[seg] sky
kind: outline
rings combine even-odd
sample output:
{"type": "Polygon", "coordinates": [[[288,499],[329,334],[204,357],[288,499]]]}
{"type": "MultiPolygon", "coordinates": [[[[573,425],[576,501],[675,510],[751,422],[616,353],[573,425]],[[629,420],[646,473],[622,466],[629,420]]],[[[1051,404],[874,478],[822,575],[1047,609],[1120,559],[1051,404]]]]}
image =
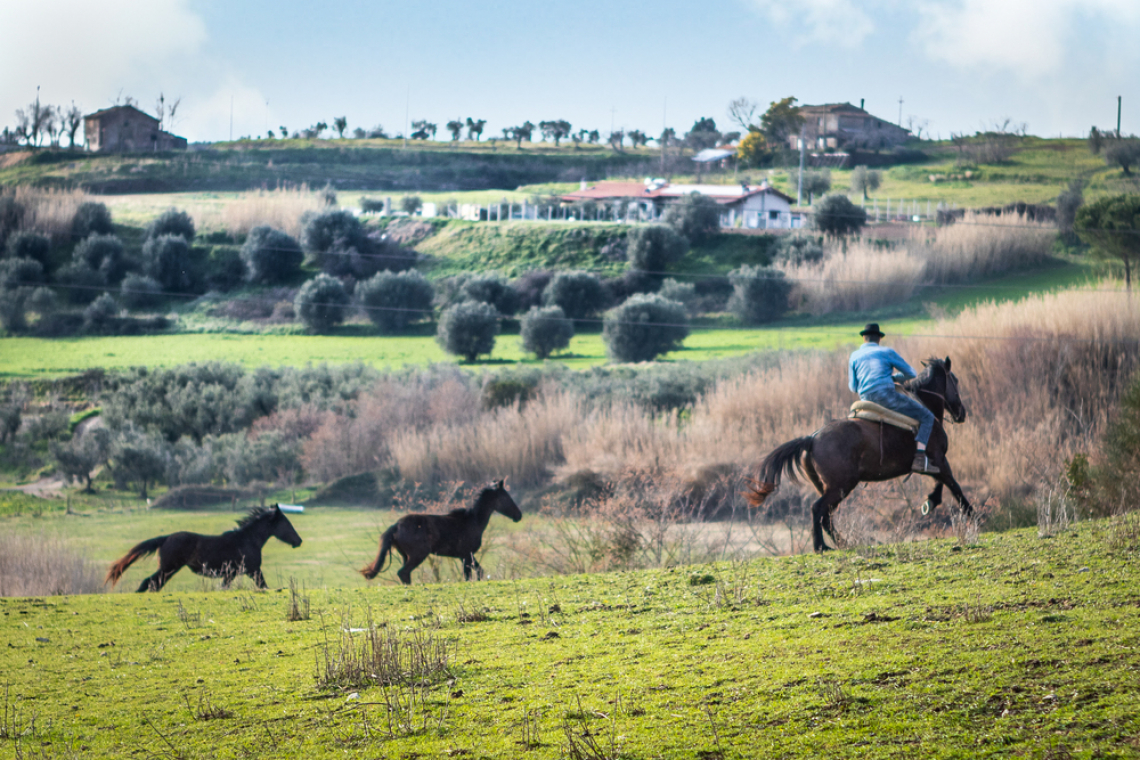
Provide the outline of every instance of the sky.
{"type": "Polygon", "coordinates": [[[638,129],[655,136],[667,125],[683,134],[700,117],[712,117],[723,132],[731,129],[726,106],[741,96],[762,104],[793,95],[801,104],[852,102],[889,121],[923,127],[923,134],[947,139],[951,132],[973,132],[1006,123],[1040,136],[1084,136],[1091,126],[1116,128],[1117,96],[1123,96],[1122,130],[1140,133],[1140,0],[584,0],[561,4],[539,0],[376,0],[330,4],[292,0],[0,0],[0,127],[15,125],[15,110],[36,100],[67,106],[74,102],[86,114],[131,97],[151,113],[159,96],[180,101],[171,130],[195,142],[261,135],[284,125],[290,132],[344,115],[350,128],[381,126],[394,135],[415,119],[437,122],[442,140],[446,121],[457,118],[487,119],[487,137],[526,120],[566,119],[577,129],[638,129]]]}

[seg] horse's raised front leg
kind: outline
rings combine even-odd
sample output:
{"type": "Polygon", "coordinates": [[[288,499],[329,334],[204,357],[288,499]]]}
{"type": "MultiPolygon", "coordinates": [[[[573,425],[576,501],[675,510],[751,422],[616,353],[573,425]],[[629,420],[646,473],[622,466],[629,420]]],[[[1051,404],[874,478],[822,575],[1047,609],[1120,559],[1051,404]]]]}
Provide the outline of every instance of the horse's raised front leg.
{"type": "Polygon", "coordinates": [[[921,509],[923,515],[928,514],[942,504],[943,488],[943,483],[939,481],[923,503],[921,509]]]}
{"type": "Polygon", "coordinates": [[[844,489],[832,487],[827,489],[821,497],[812,506],[813,526],[813,549],[817,552],[827,551],[831,549],[824,541],[824,530],[834,538],[831,513],[848,493],[844,489]]]}
{"type": "Polygon", "coordinates": [[[939,465],[940,469],[940,473],[936,476],[940,484],[939,489],[943,483],[949,488],[952,494],[966,516],[971,516],[974,510],[957,481],[953,475],[949,464],[944,457],[939,465]]]}

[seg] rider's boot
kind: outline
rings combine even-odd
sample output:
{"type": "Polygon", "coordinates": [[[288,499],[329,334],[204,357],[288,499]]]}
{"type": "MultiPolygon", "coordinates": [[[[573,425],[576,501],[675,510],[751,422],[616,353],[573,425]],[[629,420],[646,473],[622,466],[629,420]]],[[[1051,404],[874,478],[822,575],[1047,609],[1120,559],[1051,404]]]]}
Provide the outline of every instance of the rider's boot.
{"type": "Polygon", "coordinates": [[[916,452],[912,466],[912,472],[931,475],[940,473],[940,469],[931,462],[927,451],[921,450],[916,452]]]}

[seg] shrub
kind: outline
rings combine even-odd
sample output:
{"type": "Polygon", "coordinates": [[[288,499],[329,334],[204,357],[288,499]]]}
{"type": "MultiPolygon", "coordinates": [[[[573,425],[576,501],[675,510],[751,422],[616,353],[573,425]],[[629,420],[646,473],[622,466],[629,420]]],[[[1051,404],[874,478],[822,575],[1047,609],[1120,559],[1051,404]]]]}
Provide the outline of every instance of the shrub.
{"type": "Polygon", "coordinates": [[[1105,161],[1108,166],[1119,166],[1125,176],[1131,176],[1131,167],[1140,164],[1140,140],[1133,139],[1114,140],[1104,152],[1105,161]]]}
{"type": "Polygon", "coordinates": [[[298,241],[284,232],[265,225],[252,228],[241,250],[241,257],[247,269],[247,277],[251,282],[268,284],[289,282],[299,271],[305,257],[298,241]]]}
{"type": "Polygon", "coordinates": [[[186,292],[192,290],[196,280],[191,249],[186,238],[172,233],[148,239],[142,250],[144,272],[162,285],[164,289],[177,292],[186,292]]]}
{"type": "Polygon", "coordinates": [[[847,196],[840,194],[832,194],[823,198],[815,209],[812,219],[814,228],[832,237],[843,237],[861,230],[867,222],[867,215],[865,210],[851,202],[847,196]]]}
{"type": "Polygon", "coordinates": [[[134,273],[130,273],[123,279],[120,291],[120,298],[128,308],[147,308],[159,305],[162,300],[162,286],[158,281],[151,277],[134,273]]]}
{"type": "Polygon", "coordinates": [[[171,208],[164,212],[146,227],[146,236],[148,240],[168,235],[174,235],[182,237],[187,244],[193,241],[195,234],[195,224],[187,212],[171,208]]]}
{"type": "Polygon", "coordinates": [[[445,309],[440,318],[437,335],[437,341],[446,352],[461,356],[468,362],[474,362],[480,354],[489,354],[493,350],[495,338],[499,331],[499,312],[488,303],[465,301],[445,309]]]}
{"type": "Polygon", "coordinates": [[[543,294],[543,305],[560,307],[566,315],[572,319],[584,319],[596,314],[605,308],[609,299],[598,277],[590,273],[582,271],[560,272],[553,277],[543,294]]]}
{"type": "Polygon", "coordinates": [[[463,284],[461,288],[461,294],[464,299],[491,304],[502,316],[510,316],[516,312],[518,305],[518,297],[516,292],[501,275],[493,273],[471,275],[463,284]]]}
{"type": "Polygon", "coordinates": [[[688,241],[667,224],[652,224],[634,228],[629,235],[628,241],[627,254],[630,267],[660,277],[659,273],[669,265],[680,260],[688,249],[688,241]]]}
{"type": "Polygon", "coordinates": [[[26,315],[26,304],[30,290],[26,287],[0,289],[0,326],[11,332],[17,332],[27,328],[26,315]]]}
{"type": "Polygon", "coordinates": [[[35,313],[42,318],[46,317],[55,312],[58,308],[58,299],[54,291],[49,288],[40,286],[31,291],[25,303],[26,309],[35,313]]]}
{"type": "Polygon", "coordinates": [[[401,210],[411,215],[413,215],[421,210],[423,205],[422,199],[417,195],[406,195],[401,198],[400,204],[401,210]]]}
{"type": "Polygon", "coordinates": [[[672,227],[694,245],[702,243],[708,236],[719,229],[720,221],[720,207],[712,198],[695,193],[684,196],[683,201],[667,208],[662,221],[672,227]]]}
{"type": "Polygon", "coordinates": [[[824,251],[822,245],[822,239],[817,239],[804,235],[788,235],[781,238],[775,249],[774,258],[776,263],[795,266],[818,263],[824,259],[824,251]]]}
{"type": "Polygon", "coordinates": [[[535,306],[528,310],[521,320],[521,343],[524,350],[533,353],[540,359],[546,359],[552,352],[567,348],[574,333],[573,321],[567,317],[559,306],[539,307],[535,306]]]}
{"type": "Polygon", "coordinates": [[[104,203],[87,201],[81,204],[77,209],[72,222],[72,236],[74,240],[83,240],[93,234],[108,235],[113,232],[112,218],[108,208],[104,203]]]}
{"type": "Polygon", "coordinates": [[[1080,179],[1071,180],[1066,190],[1058,196],[1056,204],[1056,220],[1059,230],[1072,238],[1074,225],[1078,209],[1084,204],[1083,192],[1085,185],[1085,181],[1080,179]]]}
{"type": "Polygon", "coordinates": [[[335,278],[322,273],[305,283],[295,297],[294,308],[297,315],[311,332],[326,332],[336,325],[344,321],[350,302],[350,298],[343,284],[335,278]]]}
{"type": "Polygon", "coordinates": [[[694,284],[688,283],[681,283],[672,278],[666,278],[662,284],[661,288],[658,292],[662,297],[682,304],[691,315],[698,311],[698,305],[701,299],[694,284]]]}
{"type": "Polygon", "coordinates": [[[122,243],[117,236],[93,234],[80,242],[74,250],[72,256],[73,262],[80,262],[92,270],[99,272],[104,284],[117,285],[132,266],[132,261],[128,258],[122,243]]]}
{"type": "Polygon", "coordinates": [[[246,265],[239,251],[231,246],[217,246],[211,249],[206,264],[206,283],[211,290],[227,291],[237,287],[246,279],[246,265]]]}
{"type": "Polygon", "coordinates": [[[364,253],[368,245],[367,233],[362,223],[349,210],[330,210],[311,216],[304,224],[301,242],[305,251],[318,258],[335,248],[344,249],[352,248],[364,253]]]}
{"type": "Polygon", "coordinates": [[[356,287],[356,299],[365,309],[368,317],[382,333],[393,333],[402,330],[411,321],[430,314],[434,293],[432,286],[419,271],[410,270],[401,273],[381,272],[362,282],[356,287]]]}
{"type": "Polygon", "coordinates": [[[532,270],[525,273],[511,284],[518,297],[518,309],[523,310],[528,310],[532,307],[541,305],[544,291],[549,284],[553,276],[552,272],[548,270],[532,270]]]}
{"type": "Polygon", "coordinates": [[[68,300],[76,304],[84,304],[89,303],[97,297],[103,289],[105,282],[103,275],[97,270],[91,268],[82,260],[74,261],[58,270],[54,279],[63,286],[68,300]]]}
{"type": "Polygon", "coordinates": [[[684,306],[655,294],[637,294],[607,314],[603,325],[603,337],[608,354],[612,360],[622,362],[651,361],[660,355],[680,348],[683,341],[689,334],[688,319],[684,306]]]}
{"type": "Polygon", "coordinates": [[[87,306],[84,312],[84,324],[88,329],[99,330],[107,326],[118,314],[120,310],[118,303],[110,294],[104,293],[87,306]]]}
{"type": "Polygon", "coordinates": [[[0,290],[11,290],[21,287],[38,285],[44,281],[43,267],[39,261],[27,258],[7,258],[0,261],[0,290]]]}
{"type": "Polygon", "coordinates": [[[727,306],[743,323],[751,325],[769,322],[783,315],[788,310],[788,297],[791,290],[791,284],[786,278],[783,272],[769,267],[754,267],[746,265],[730,273],[729,278],[733,285],[734,291],[727,306]]]}
{"type": "Polygon", "coordinates": [[[8,258],[32,259],[46,267],[49,262],[50,250],[50,239],[45,235],[32,231],[21,231],[10,236],[7,241],[6,254],[8,258]]]}

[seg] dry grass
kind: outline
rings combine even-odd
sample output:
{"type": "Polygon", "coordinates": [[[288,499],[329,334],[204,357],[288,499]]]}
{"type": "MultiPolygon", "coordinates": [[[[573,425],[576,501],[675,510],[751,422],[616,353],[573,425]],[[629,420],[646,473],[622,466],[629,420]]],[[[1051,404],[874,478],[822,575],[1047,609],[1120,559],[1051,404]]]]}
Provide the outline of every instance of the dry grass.
{"type": "Polygon", "coordinates": [[[60,537],[7,535],[0,537],[0,596],[36,596],[98,593],[103,590],[102,570],[73,549],[60,537]]]}
{"type": "Polygon", "coordinates": [[[37,231],[49,235],[56,243],[70,239],[73,221],[80,204],[94,199],[81,190],[43,189],[26,186],[17,186],[13,193],[15,200],[25,209],[21,224],[21,229],[37,231]]]}
{"type": "Polygon", "coordinates": [[[785,265],[782,270],[797,283],[792,298],[795,307],[816,315],[840,311],[868,310],[908,300],[919,286],[962,282],[1038,265],[1049,258],[1056,231],[1052,225],[1031,221],[1020,215],[988,216],[969,213],[959,223],[934,229],[916,228],[902,244],[885,249],[862,238],[840,250],[833,245],[827,257],[817,264],[785,265]]]}
{"type": "MultiPolygon", "coordinates": [[[[779,363],[718,382],[685,413],[658,414],[631,403],[593,404],[569,390],[544,389],[525,405],[480,411],[474,389],[457,381],[384,385],[360,401],[353,415],[331,415],[306,447],[306,469],[315,476],[349,474],[395,463],[405,481],[427,484],[505,477],[519,486],[543,486],[553,479],[593,501],[601,523],[565,526],[545,538],[547,554],[573,570],[592,568],[598,554],[588,546],[599,542],[611,548],[636,533],[637,565],[672,561],[642,557],[651,547],[661,556],[707,556],[678,527],[712,510],[731,510],[735,505],[734,488],[716,479],[738,484],[775,445],[810,433],[830,420],[843,417],[852,398],[847,386],[847,352],[837,352],[789,355],[779,363]],[[634,522],[622,525],[605,515],[608,509],[627,515],[634,522]]],[[[1078,452],[1091,450],[1127,381],[1140,366],[1140,310],[1115,291],[1120,283],[1106,282],[1090,289],[1043,295],[1015,303],[979,305],[933,326],[930,336],[901,339],[892,345],[915,364],[924,357],[950,355],[971,417],[950,430],[950,463],[974,504],[993,511],[994,525],[1033,524],[1042,484],[1057,483],[1067,461],[1078,452]]],[[[844,506],[863,511],[860,524],[840,525],[852,544],[905,540],[931,528],[912,521],[930,482],[918,478],[902,492],[881,485],[857,492],[844,506]]],[[[798,534],[790,527],[787,539],[767,535],[750,538],[758,547],[794,547],[798,534]]],[[[794,485],[781,490],[799,514],[794,485]]]]}
{"type": "Polygon", "coordinates": [[[284,231],[294,237],[299,237],[302,231],[301,218],[306,212],[318,212],[326,206],[320,194],[309,189],[306,184],[299,187],[252,191],[228,200],[217,209],[204,210],[195,214],[195,224],[201,229],[223,229],[232,235],[243,236],[256,226],[267,225],[284,231]]]}

